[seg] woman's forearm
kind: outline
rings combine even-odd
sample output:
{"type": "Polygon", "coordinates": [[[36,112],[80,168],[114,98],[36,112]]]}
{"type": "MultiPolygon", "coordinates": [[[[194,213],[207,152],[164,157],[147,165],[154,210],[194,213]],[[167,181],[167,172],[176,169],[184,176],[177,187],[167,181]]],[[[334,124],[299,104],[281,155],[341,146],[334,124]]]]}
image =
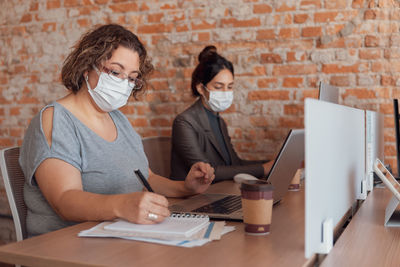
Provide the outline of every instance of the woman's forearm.
{"type": "Polygon", "coordinates": [[[86,221],[93,221],[112,220],[118,217],[118,211],[117,207],[119,207],[123,201],[123,195],[108,195],[96,194],[78,190],[70,190],[63,193],[58,202],[56,207],[53,207],[56,211],[64,220],[77,222],[86,221]]]}
{"type": "Polygon", "coordinates": [[[183,197],[191,194],[192,192],[188,190],[185,186],[185,182],[183,181],[174,181],[164,177],[158,175],[153,173],[150,171],[149,177],[148,180],[151,186],[155,193],[163,195],[167,197],[183,197]]]}

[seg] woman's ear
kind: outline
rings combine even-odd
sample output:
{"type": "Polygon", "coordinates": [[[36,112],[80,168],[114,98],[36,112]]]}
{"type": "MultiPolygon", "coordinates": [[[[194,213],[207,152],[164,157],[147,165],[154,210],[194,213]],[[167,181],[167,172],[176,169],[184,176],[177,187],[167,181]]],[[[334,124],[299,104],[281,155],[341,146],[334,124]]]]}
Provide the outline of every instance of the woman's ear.
{"type": "Polygon", "coordinates": [[[196,88],[199,94],[203,96],[205,96],[205,90],[203,84],[200,83],[196,85],[196,88]]]}

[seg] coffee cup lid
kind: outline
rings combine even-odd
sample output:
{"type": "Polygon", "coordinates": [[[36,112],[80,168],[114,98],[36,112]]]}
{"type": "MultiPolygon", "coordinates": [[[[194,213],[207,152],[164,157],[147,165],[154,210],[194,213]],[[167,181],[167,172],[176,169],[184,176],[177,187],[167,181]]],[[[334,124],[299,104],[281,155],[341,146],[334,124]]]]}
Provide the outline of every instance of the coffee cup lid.
{"type": "Polygon", "coordinates": [[[246,181],[243,181],[241,185],[241,190],[254,191],[266,191],[273,190],[274,188],[271,183],[264,180],[250,180],[246,181]]]}

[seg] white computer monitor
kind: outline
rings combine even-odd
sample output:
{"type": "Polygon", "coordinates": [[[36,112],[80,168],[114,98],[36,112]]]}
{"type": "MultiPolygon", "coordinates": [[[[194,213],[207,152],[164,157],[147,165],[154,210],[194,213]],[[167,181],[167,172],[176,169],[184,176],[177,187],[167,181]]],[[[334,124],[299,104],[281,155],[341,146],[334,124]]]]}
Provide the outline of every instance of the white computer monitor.
{"type": "Polygon", "coordinates": [[[324,101],[338,104],[339,102],[339,90],[337,87],[321,82],[320,81],[319,90],[319,98],[317,99],[324,101]]]}

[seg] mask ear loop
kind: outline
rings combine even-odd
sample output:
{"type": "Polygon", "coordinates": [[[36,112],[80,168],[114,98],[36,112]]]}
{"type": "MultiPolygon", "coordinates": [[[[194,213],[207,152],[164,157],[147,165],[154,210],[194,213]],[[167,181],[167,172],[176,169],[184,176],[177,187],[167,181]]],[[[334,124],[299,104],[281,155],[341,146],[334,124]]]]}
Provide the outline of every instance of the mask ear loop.
{"type": "Polygon", "coordinates": [[[89,83],[88,79],[88,75],[86,75],[85,79],[88,90],[88,91],[92,90],[92,89],[89,83]]]}
{"type": "Polygon", "coordinates": [[[210,97],[211,92],[210,91],[203,83],[201,84],[204,89],[209,93],[209,97],[208,101],[204,93],[202,96],[203,97],[204,97],[205,102],[209,108],[209,109],[213,110],[212,109],[209,103],[210,97]]]}

